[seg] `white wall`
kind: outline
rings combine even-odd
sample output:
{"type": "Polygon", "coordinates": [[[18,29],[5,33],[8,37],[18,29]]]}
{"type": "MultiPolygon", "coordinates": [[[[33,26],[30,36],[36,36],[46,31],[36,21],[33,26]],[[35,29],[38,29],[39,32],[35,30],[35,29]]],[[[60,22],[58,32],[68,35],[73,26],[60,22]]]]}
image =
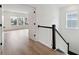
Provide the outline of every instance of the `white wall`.
{"type": "MultiPolygon", "coordinates": [[[[60,18],[59,12],[59,8],[64,6],[62,5],[51,5],[53,4],[49,5],[43,4],[45,5],[41,4],[43,5],[31,5],[36,7],[36,20],[37,18],[36,22],[37,20],[37,25],[41,25],[48,26],[52,27],[53,24],[55,24],[57,29],[59,28],[59,16],[60,18]]],[[[52,48],[52,30],[50,29],[43,28],[39,28],[37,29],[36,27],[36,32],[37,36],[36,34],[36,40],[49,47],[52,48]]],[[[67,53],[67,46],[64,42],[57,34],[56,32],[57,37],[56,35],[56,41],[57,39],[56,43],[56,47],[57,49],[61,49],[63,52],[67,53]]]]}
{"type": "Polygon", "coordinates": [[[9,30],[22,29],[27,29],[28,27],[28,25],[26,25],[20,26],[22,25],[18,26],[13,26],[11,25],[11,21],[10,16],[15,16],[19,17],[17,16],[26,17],[27,19],[27,23],[28,21],[29,18],[28,18],[30,15],[30,13],[32,13],[34,8],[27,6],[29,5],[17,4],[4,4],[3,7],[3,11],[2,9],[3,13],[4,19],[3,23],[4,21],[4,26],[5,26],[4,30],[9,30]]]}
{"type": "Polygon", "coordinates": [[[6,27],[2,29],[6,31],[8,30],[12,30],[23,29],[29,29],[29,38],[35,40],[37,38],[33,36],[35,35],[33,34],[37,34],[36,33],[37,28],[36,30],[37,26],[33,24],[38,22],[36,22],[36,17],[34,12],[35,10],[36,9],[30,6],[31,5],[23,4],[3,4],[3,11],[2,9],[4,18],[3,23],[5,24],[2,24],[6,27]],[[14,26],[14,24],[12,27],[11,22],[10,16],[18,16],[16,17],[20,16],[23,17],[27,17],[27,19],[28,25],[26,25],[20,26],[22,25],[18,26],[14,26]]]}
{"type": "MultiPolygon", "coordinates": [[[[2,24],[2,8],[0,6],[0,24],[2,24]]],[[[2,42],[2,26],[0,26],[0,44],[2,42]]],[[[0,45],[0,55],[1,53],[2,46],[0,45]]]]}
{"type": "MultiPolygon", "coordinates": [[[[63,11],[63,9],[60,11],[59,8],[64,5],[35,5],[36,9],[36,14],[33,13],[33,12],[35,9],[31,7],[29,7],[26,5],[3,5],[4,7],[3,6],[3,11],[6,11],[5,15],[6,15],[5,19],[5,23],[7,27],[6,29],[15,29],[28,28],[26,26],[16,27],[11,27],[10,22],[10,18],[9,20],[7,16],[10,15],[8,16],[13,15],[19,15],[27,17],[28,16],[29,30],[30,30],[29,33],[30,39],[33,39],[39,41],[44,44],[51,48],[52,47],[51,43],[52,45],[52,30],[50,29],[39,28],[39,30],[37,27],[39,23],[39,25],[52,26],[52,24],[56,24],[56,26],[58,29],[61,28],[61,30],[63,25],[65,25],[63,23],[60,23],[64,21],[61,21],[66,18],[64,18],[61,20],[58,18],[60,17],[61,19],[62,15],[64,17],[64,14],[61,14],[63,15],[60,14],[64,12],[60,12],[63,11]],[[34,37],[34,34],[36,34],[36,37],[34,37]],[[34,21],[36,24],[37,25],[34,25],[34,21]],[[61,25],[62,24],[62,26],[61,27],[58,26],[61,25]],[[59,23],[59,19],[60,21],[59,23]]],[[[63,48],[61,50],[68,52],[67,51],[66,46],[65,48],[63,47],[67,44],[64,44],[61,38],[57,37],[58,43],[57,41],[58,45],[57,43],[57,48],[63,48]]],[[[63,34],[63,32],[60,33],[63,34]]],[[[65,36],[64,34],[63,36],[65,36]]]]}
{"type": "MultiPolygon", "coordinates": [[[[36,9],[28,5],[24,4],[25,5],[21,4],[3,4],[3,11],[2,9],[3,14],[1,14],[5,17],[3,17],[3,21],[2,21],[4,26],[6,27],[2,29],[4,30],[7,31],[7,30],[11,30],[24,29],[29,29],[29,38],[35,40],[36,38],[35,39],[34,34],[36,34],[36,32],[37,28],[36,30],[37,26],[33,24],[38,22],[36,22],[36,17],[34,11],[36,9]],[[12,26],[11,23],[10,16],[18,16],[16,17],[20,16],[23,17],[27,17],[27,19],[28,25],[20,26],[12,26]]],[[[3,37],[4,37],[4,31],[3,32],[3,37]]],[[[5,44],[4,40],[3,41],[5,44]]],[[[4,39],[4,38],[3,38],[3,39],[4,39]]]]}
{"type": "MultiPolygon", "coordinates": [[[[56,6],[55,8],[56,5],[36,5],[36,14],[37,18],[36,18],[39,25],[41,25],[50,26],[51,28],[52,24],[56,24],[57,28],[58,26],[59,22],[58,24],[59,16],[59,10],[56,6]]],[[[52,46],[52,30],[51,29],[39,28],[37,32],[38,36],[37,35],[37,40],[51,48],[52,46]]]]}
{"type": "Polygon", "coordinates": [[[79,54],[79,45],[78,47],[79,43],[79,29],[67,29],[66,26],[66,12],[69,11],[75,10],[78,11],[79,14],[79,5],[69,5],[69,6],[61,8],[60,11],[60,27],[59,28],[61,33],[64,37],[66,40],[67,41],[69,42],[70,46],[69,50],[75,53],[79,54]]]}
{"type": "Polygon", "coordinates": [[[30,39],[35,40],[36,40],[38,34],[37,33],[38,29],[37,31],[38,27],[36,16],[36,13],[34,13],[35,8],[32,13],[31,12],[28,18],[30,19],[28,19],[29,27],[28,25],[29,29],[29,33],[30,39]],[[33,24],[36,23],[35,25],[33,24]],[[33,36],[36,35],[35,37],[33,36]]]}
{"type": "Polygon", "coordinates": [[[13,16],[20,17],[18,16],[22,17],[26,17],[27,19],[28,15],[20,13],[11,12],[9,11],[5,11],[4,14],[4,26],[5,26],[4,30],[13,30],[18,29],[27,28],[29,26],[27,25],[22,24],[24,25],[11,25],[11,18],[9,17],[13,16]]]}

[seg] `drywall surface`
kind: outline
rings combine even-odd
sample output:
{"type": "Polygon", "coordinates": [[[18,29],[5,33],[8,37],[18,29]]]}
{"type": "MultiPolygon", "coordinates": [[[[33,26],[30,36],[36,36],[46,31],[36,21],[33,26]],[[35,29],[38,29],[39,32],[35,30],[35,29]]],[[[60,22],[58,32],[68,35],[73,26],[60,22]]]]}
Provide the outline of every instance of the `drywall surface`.
{"type": "MultiPolygon", "coordinates": [[[[2,24],[2,8],[0,6],[0,24],[2,24]]],[[[2,26],[0,26],[0,44],[2,42],[2,26]]],[[[0,45],[0,55],[1,53],[2,46],[0,45]]]]}
{"type": "Polygon", "coordinates": [[[2,13],[3,17],[3,22],[4,22],[3,26],[4,30],[10,30],[23,29],[27,29],[28,27],[28,25],[11,25],[11,18],[9,17],[14,16],[19,17],[23,17],[27,18],[27,19],[27,23],[29,18],[28,17],[31,15],[29,14],[33,12],[33,8],[28,6],[29,5],[16,4],[4,4],[3,7],[2,12],[3,10],[3,15],[2,13]],[[5,28],[4,29],[4,27],[5,27],[5,28]]]}
{"type": "MultiPolygon", "coordinates": [[[[57,28],[58,26],[59,22],[58,24],[59,16],[59,12],[58,8],[54,7],[56,6],[50,5],[38,5],[36,9],[36,15],[37,19],[36,17],[38,23],[37,24],[45,26],[50,26],[51,28],[53,24],[56,24],[57,28]]],[[[37,40],[51,48],[52,46],[52,29],[40,28],[38,28],[38,33],[37,40]]]]}
{"type": "MultiPolygon", "coordinates": [[[[59,29],[62,35],[64,36],[65,40],[69,42],[69,50],[75,53],[79,54],[79,45],[78,47],[79,43],[79,29],[72,29],[66,28],[66,12],[69,11],[77,11],[79,14],[79,5],[72,5],[70,6],[61,8],[60,11],[60,22],[59,20],[60,24],[59,29]]],[[[78,19],[79,19],[79,18],[78,17],[78,19]]]]}
{"type": "Polygon", "coordinates": [[[35,10],[36,9],[26,4],[3,4],[3,10],[2,8],[3,14],[3,22],[2,20],[3,24],[3,30],[7,31],[8,30],[12,30],[25,29],[29,29],[29,38],[34,40],[37,38],[33,36],[36,34],[37,26],[33,24],[36,23],[36,15],[35,17],[36,14],[34,12],[35,10]],[[28,25],[20,25],[14,26],[16,25],[11,25],[11,21],[10,17],[13,16],[19,17],[17,16],[22,17],[28,18],[27,19],[27,21],[28,25]]]}
{"type": "Polygon", "coordinates": [[[4,26],[5,26],[4,30],[13,30],[18,29],[27,28],[27,26],[23,24],[24,25],[12,25],[11,22],[11,17],[16,16],[17,17],[21,16],[19,17],[24,17],[28,18],[26,17],[27,15],[21,13],[17,13],[8,11],[5,11],[4,14],[4,26]]]}
{"type": "MultiPolygon", "coordinates": [[[[53,24],[55,24],[57,29],[60,30],[58,29],[59,27],[59,16],[60,18],[59,11],[59,7],[56,6],[58,5],[37,5],[36,8],[36,15],[37,19],[36,17],[37,21],[38,26],[39,25],[48,26],[52,27],[53,24]]],[[[36,40],[51,48],[52,48],[52,29],[42,28],[38,28],[37,32],[35,32],[39,35],[36,36],[36,40]]],[[[61,50],[67,54],[67,47],[66,43],[62,40],[58,34],[56,32],[56,48],[61,50]]]]}

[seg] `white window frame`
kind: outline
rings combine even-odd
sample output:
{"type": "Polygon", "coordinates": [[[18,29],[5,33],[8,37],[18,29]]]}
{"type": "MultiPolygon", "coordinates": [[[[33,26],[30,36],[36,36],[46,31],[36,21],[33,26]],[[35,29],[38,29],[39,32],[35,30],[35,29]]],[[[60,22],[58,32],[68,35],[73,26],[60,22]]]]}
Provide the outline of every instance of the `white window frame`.
{"type": "Polygon", "coordinates": [[[15,25],[10,24],[13,26],[25,26],[27,25],[24,23],[28,23],[25,21],[26,20],[24,19],[28,17],[18,16],[10,16],[10,21],[12,17],[13,18],[17,18],[17,24],[15,25]],[[23,23],[22,25],[19,24],[19,18],[24,18],[22,19],[23,23]]]}
{"type": "Polygon", "coordinates": [[[71,14],[76,13],[77,14],[77,18],[74,20],[78,20],[78,11],[67,11],[66,14],[66,29],[79,29],[79,27],[68,27],[67,20],[68,22],[68,16],[67,18],[68,14],[71,14]]]}

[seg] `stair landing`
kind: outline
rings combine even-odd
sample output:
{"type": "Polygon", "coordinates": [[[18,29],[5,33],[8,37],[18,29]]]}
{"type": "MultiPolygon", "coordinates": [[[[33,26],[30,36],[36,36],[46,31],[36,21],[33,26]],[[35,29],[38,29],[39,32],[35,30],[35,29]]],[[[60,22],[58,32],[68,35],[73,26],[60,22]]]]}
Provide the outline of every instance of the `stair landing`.
{"type": "Polygon", "coordinates": [[[30,39],[29,41],[30,43],[29,47],[33,50],[39,55],[66,55],[64,53],[54,50],[46,46],[41,43],[30,39]]]}

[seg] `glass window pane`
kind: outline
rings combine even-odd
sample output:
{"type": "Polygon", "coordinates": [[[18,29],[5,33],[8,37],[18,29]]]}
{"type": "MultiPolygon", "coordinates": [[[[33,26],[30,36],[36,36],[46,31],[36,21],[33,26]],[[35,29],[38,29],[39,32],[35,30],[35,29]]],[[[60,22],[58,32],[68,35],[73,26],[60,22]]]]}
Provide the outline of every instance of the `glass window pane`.
{"type": "Polygon", "coordinates": [[[75,11],[70,12],[72,11],[69,12],[66,14],[67,18],[67,27],[70,28],[78,28],[79,26],[78,22],[79,24],[78,17],[78,13],[79,12],[75,11]]]}
{"type": "Polygon", "coordinates": [[[77,21],[75,20],[67,20],[67,26],[70,27],[77,27],[77,21]]]}
{"type": "Polygon", "coordinates": [[[10,17],[11,21],[11,25],[17,25],[17,17],[13,16],[14,17],[10,17]]]}
{"type": "Polygon", "coordinates": [[[23,25],[23,17],[18,17],[18,23],[19,25],[23,25]]]}

